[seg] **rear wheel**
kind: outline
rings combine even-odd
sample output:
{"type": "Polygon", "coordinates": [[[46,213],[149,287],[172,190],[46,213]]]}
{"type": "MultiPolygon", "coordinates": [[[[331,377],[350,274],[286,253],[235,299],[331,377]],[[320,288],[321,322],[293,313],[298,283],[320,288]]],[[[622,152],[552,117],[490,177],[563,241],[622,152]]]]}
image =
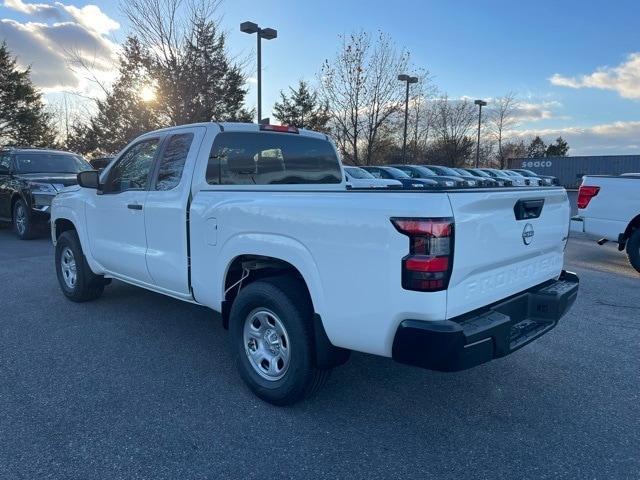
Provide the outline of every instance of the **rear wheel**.
{"type": "Polygon", "coordinates": [[[24,240],[31,239],[35,237],[34,227],[25,202],[21,199],[18,199],[14,206],[13,213],[13,222],[14,228],[19,239],[24,240]]]}
{"type": "Polygon", "coordinates": [[[316,368],[315,364],[312,319],[313,312],[304,286],[294,277],[282,276],[255,281],[241,290],[234,302],[230,314],[230,329],[232,345],[240,375],[252,391],[263,400],[276,405],[289,405],[311,396],[325,383],[330,371],[316,368]]]}
{"type": "Polygon", "coordinates": [[[73,229],[62,233],[58,239],[55,253],[56,271],[59,283],[62,290],[66,297],[75,302],[83,302],[95,299],[101,296],[104,290],[105,282],[104,277],[94,274],[91,270],[82,251],[81,245],[76,232],[73,229]]]}
{"type": "Polygon", "coordinates": [[[632,233],[628,240],[626,244],[626,250],[629,262],[634,269],[640,273],[640,228],[636,228],[632,233]]]}

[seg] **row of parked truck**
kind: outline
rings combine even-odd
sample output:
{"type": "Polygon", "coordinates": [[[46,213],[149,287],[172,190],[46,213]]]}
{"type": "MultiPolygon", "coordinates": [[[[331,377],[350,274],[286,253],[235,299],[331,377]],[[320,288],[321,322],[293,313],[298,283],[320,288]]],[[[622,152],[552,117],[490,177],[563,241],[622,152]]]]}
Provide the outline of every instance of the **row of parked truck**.
{"type": "Polygon", "coordinates": [[[502,170],[491,168],[454,168],[438,165],[411,165],[400,164],[380,166],[345,167],[346,182],[353,188],[385,188],[408,189],[443,188],[489,188],[519,186],[553,186],[559,184],[558,179],[552,176],[540,175],[525,169],[502,170]]]}

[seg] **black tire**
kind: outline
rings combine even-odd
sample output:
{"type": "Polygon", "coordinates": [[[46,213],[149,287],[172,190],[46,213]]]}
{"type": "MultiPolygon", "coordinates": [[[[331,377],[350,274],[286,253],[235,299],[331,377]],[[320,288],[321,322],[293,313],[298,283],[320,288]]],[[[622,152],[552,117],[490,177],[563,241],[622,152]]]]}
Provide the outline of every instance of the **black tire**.
{"type": "Polygon", "coordinates": [[[29,240],[35,238],[36,234],[34,226],[27,206],[22,199],[18,199],[14,205],[13,210],[13,227],[19,239],[24,240],[29,240]]]}
{"type": "Polygon", "coordinates": [[[626,244],[626,249],[628,260],[630,264],[636,271],[640,273],[640,228],[636,228],[632,233],[628,240],[626,244]]]}
{"type": "Polygon", "coordinates": [[[81,245],[75,230],[70,230],[62,233],[58,239],[55,252],[56,271],[59,283],[62,290],[66,297],[75,302],[84,302],[96,299],[102,295],[105,285],[105,281],[102,276],[94,274],[91,270],[82,251],[81,245]],[[65,280],[65,274],[62,261],[67,249],[72,253],[73,258],[75,265],[75,281],[72,285],[65,280]]]}
{"type": "Polygon", "coordinates": [[[232,348],[240,375],[247,385],[258,397],[267,402],[279,406],[290,405],[309,397],[318,391],[328,378],[331,370],[316,368],[312,317],[313,313],[311,303],[305,288],[300,281],[290,276],[280,276],[255,281],[242,289],[232,305],[229,324],[232,348]],[[282,378],[276,380],[263,378],[252,365],[245,350],[243,334],[245,322],[251,313],[260,308],[265,308],[274,313],[285,327],[291,348],[288,367],[282,378]]]}

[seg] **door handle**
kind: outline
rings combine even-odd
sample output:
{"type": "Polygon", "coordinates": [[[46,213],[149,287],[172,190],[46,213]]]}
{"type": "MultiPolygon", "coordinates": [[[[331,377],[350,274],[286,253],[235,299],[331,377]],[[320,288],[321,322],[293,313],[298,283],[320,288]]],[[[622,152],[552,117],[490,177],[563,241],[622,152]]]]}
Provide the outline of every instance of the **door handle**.
{"type": "Polygon", "coordinates": [[[516,202],[514,208],[514,212],[516,220],[522,220],[538,218],[542,211],[544,203],[544,199],[537,199],[525,200],[521,199],[516,202]]]}
{"type": "Polygon", "coordinates": [[[127,207],[128,209],[137,210],[142,210],[143,208],[144,207],[140,204],[128,204],[127,207]]]}

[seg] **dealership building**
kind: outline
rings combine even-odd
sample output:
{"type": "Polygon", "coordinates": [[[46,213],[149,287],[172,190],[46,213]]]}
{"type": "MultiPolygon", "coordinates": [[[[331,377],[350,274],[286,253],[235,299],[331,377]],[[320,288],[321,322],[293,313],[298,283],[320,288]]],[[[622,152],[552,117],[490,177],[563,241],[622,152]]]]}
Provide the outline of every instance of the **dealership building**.
{"type": "Polygon", "coordinates": [[[533,158],[513,158],[508,160],[508,168],[514,169],[519,168],[527,169],[542,175],[551,175],[557,177],[562,185],[568,188],[578,188],[584,175],[617,175],[625,173],[640,173],[640,155],[612,155],[610,156],[580,156],[533,158]]]}

